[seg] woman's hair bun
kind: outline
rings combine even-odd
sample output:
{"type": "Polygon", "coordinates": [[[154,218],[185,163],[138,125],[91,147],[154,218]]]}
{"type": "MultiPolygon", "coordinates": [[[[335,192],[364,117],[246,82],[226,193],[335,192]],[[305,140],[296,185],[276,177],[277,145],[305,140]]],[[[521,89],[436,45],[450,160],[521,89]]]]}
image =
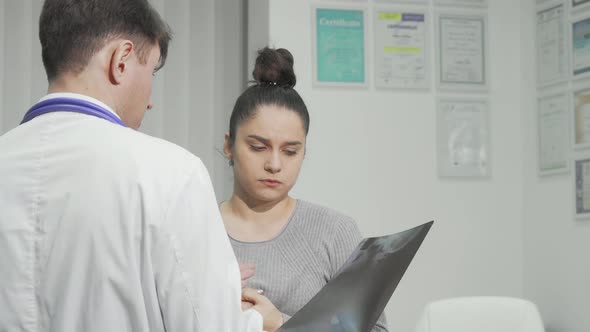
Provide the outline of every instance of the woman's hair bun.
{"type": "Polygon", "coordinates": [[[255,67],[253,73],[253,77],[256,82],[261,85],[271,85],[286,88],[293,88],[296,83],[296,77],[293,68],[294,60],[292,54],[287,50],[282,48],[276,49],[266,47],[258,51],[258,55],[256,59],[255,67]]]}

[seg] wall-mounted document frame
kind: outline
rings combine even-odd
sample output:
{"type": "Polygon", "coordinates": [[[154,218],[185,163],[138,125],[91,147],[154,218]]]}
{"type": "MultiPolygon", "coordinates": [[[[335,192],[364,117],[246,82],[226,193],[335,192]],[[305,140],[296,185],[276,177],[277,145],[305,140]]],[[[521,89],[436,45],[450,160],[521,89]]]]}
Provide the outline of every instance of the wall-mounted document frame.
{"type": "Polygon", "coordinates": [[[367,43],[367,7],[353,6],[336,6],[332,5],[326,6],[315,4],[312,8],[312,41],[313,63],[313,85],[319,87],[323,86],[340,87],[368,87],[367,43]]]}
{"type": "Polygon", "coordinates": [[[572,114],[571,119],[572,127],[571,134],[574,150],[590,149],[590,84],[586,83],[586,84],[574,86],[572,96],[572,114]]]}
{"type": "Polygon", "coordinates": [[[465,12],[455,13],[440,12],[436,13],[437,36],[436,40],[437,60],[436,80],[438,90],[445,90],[467,92],[484,92],[488,90],[489,84],[487,25],[487,15],[483,13],[465,12]]]}
{"type": "Polygon", "coordinates": [[[590,155],[585,155],[587,156],[574,158],[572,163],[573,171],[572,169],[573,177],[573,206],[575,219],[579,220],[583,219],[587,220],[590,219],[590,155]]]}
{"type": "Polygon", "coordinates": [[[377,4],[410,4],[423,5],[427,5],[429,1],[430,0],[372,0],[377,4]]]}
{"type": "Polygon", "coordinates": [[[366,3],[370,0],[331,0],[333,1],[347,3],[345,2],[352,3],[366,3]]]}
{"type": "Polygon", "coordinates": [[[429,90],[431,83],[430,64],[429,17],[426,9],[415,9],[389,8],[375,8],[373,19],[374,27],[374,55],[375,59],[373,76],[376,88],[412,89],[429,90]]]}
{"type": "Polygon", "coordinates": [[[569,99],[569,94],[565,92],[556,92],[556,93],[539,96],[537,100],[537,110],[536,114],[537,122],[537,155],[538,165],[537,170],[539,176],[544,176],[567,173],[570,169],[568,160],[569,156],[570,141],[569,130],[569,116],[571,103],[569,99]]]}
{"type": "Polygon", "coordinates": [[[548,7],[536,9],[536,28],[537,84],[540,87],[558,83],[566,81],[569,77],[569,69],[568,40],[567,25],[565,5],[562,3],[552,4],[548,7]]]}
{"type": "Polygon", "coordinates": [[[574,14],[574,13],[584,9],[590,8],[590,0],[571,0],[571,6],[572,14],[574,14]]]}
{"type": "Polygon", "coordinates": [[[488,103],[486,99],[443,97],[437,99],[436,120],[437,124],[436,137],[438,174],[440,178],[449,177],[490,177],[490,131],[488,103]]]}
{"type": "Polygon", "coordinates": [[[574,79],[586,78],[590,77],[590,17],[586,16],[582,18],[573,20],[571,24],[571,51],[572,65],[571,72],[574,79]]]}
{"type": "Polygon", "coordinates": [[[435,6],[441,5],[446,6],[453,6],[478,7],[488,7],[487,0],[433,0],[435,6]]]}

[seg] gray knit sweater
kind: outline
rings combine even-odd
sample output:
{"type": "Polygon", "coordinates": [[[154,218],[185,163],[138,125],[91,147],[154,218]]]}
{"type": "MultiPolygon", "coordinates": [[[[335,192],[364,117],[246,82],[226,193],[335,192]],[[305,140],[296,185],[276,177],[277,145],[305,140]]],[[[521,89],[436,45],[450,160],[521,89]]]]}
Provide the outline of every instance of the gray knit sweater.
{"type": "MultiPolygon", "coordinates": [[[[356,247],[361,239],[360,233],[353,219],[330,209],[297,199],[295,208],[287,224],[278,236],[268,241],[260,242],[242,242],[229,237],[239,263],[252,263],[256,265],[256,271],[254,276],[248,280],[247,286],[256,289],[262,289],[264,293],[284,315],[286,321],[300,309],[329,281],[356,247]]],[[[388,331],[383,314],[372,331],[377,332],[388,331]]]]}

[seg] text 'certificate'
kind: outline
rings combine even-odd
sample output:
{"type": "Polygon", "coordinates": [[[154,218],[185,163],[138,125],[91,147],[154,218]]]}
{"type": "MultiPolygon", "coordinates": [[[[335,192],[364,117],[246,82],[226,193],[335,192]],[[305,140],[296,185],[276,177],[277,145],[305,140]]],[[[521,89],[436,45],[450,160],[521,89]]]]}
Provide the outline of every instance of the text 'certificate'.
{"type": "Polygon", "coordinates": [[[316,83],[338,83],[342,85],[351,84],[365,84],[365,25],[364,10],[315,8],[315,30],[316,36],[315,53],[316,83]]]}

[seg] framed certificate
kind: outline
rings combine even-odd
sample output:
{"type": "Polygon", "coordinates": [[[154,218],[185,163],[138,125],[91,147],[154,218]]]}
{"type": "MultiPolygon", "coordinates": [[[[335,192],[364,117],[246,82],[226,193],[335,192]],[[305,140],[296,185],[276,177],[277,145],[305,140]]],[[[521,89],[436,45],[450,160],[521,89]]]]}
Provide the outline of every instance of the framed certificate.
{"type": "Polygon", "coordinates": [[[572,69],[574,78],[586,77],[590,76],[590,17],[572,22],[572,69]]]}
{"type": "Polygon", "coordinates": [[[439,89],[444,90],[481,91],[487,90],[489,82],[487,64],[487,19],[485,14],[457,14],[437,13],[437,47],[438,51],[437,72],[437,84],[439,89]]]}
{"type": "Polygon", "coordinates": [[[366,41],[366,12],[364,8],[355,8],[313,7],[313,47],[314,65],[313,80],[315,86],[356,86],[367,87],[366,41]]]}
{"type": "Polygon", "coordinates": [[[571,4],[572,8],[573,11],[577,11],[583,8],[588,8],[590,5],[590,0],[571,0],[571,4]]]}
{"type": "Polygon", "coordinates": [[[428,1],[430,0],[374,0],[375,3],[395,4],[405,3],[410,4],[417,4],[424,5],[428,4],[428,1]]]}
{"type": "Polygon", "coordinates": [[[564,173],[569,172],[569,165],[568,161],[569,151],[569,124],[568,117],[570,106],[568,94],[564,93],[549,95],[538,98],[537,107],[537,132],[538,142],[537,146],[538,156],[538,173],[540,176],[564,173]]]}
{"type": "Polygon", "coordinates": [[[375,25],[374,32],[375,36],[374,49],[375,60],[374,77],[376,87],[387,88],[418,89],[430,89],[429,47],[427,15],[425,10],[414,10],[390,9],[376,9],[373,21],[375,25]]]}
{"type": "Polygon", "coordinates": [[[438,100],[437,111],[437,159],[438,173],[440,177],[487,177],[490,173],[490,149],[489,126],[488,104],[486,100],[476,99],[442,98],[438,100]]]}
{"type": "Polygon", "coordinates": [[[574,214],[576,219],[590,219],[590,156],[586,157],[580,158],[575,158],[573,162],[574,195],[574,214]]]}
{"type": "Polygon", "coordinates": [[[574,149],[586,149],[590,147],[590,86],[574,89],[573,96],[573,107],[572,127],[573,145],[574,149]]]}
{"type": "Polygon", "coordinates": [[[566,33],[566,26],[564,5],[561,4],[544,9],[538,10],[536,14],[536,42],[537,64],[537,84],[541,86],[561,82],[565,80],[569,77],[567,44],[566,33]]]}
{"type": "Polygon", "coordinates": [[[481,7],[486,7],[487,5],[487,0],[433,0],[435,5],[441,5],[458,6],[462,6],[481,7]]]}

